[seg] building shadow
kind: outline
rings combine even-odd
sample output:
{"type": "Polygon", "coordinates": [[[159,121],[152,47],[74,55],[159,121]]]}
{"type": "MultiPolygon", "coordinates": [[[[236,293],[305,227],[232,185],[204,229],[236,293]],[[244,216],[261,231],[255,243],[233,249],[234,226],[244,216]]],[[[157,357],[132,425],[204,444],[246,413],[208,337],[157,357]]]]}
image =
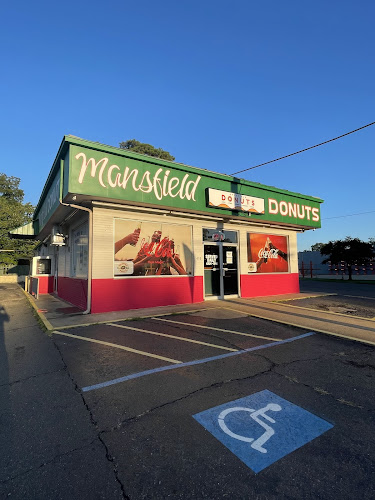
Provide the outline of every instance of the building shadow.
{"type": "MultiPolygon", "coordinates": [[[[6,311],[4,307],[0,305],[0,386],[4,385],[5,383],[9,383],[8,358],[6,349],[5,344],[5,323],[9,321],[9,316],[6,311]]],[[[0,402],[1,405],[1,399],[0,402]]]]}
{"type": "Polygon", "coordinates": [[[188,275],[189,279],[190,295],[190,302],[193,303],[195,298],[196,290],[196,282],[195,278],[196,268],[196,264],[194,261],[194,255],[191,248],[187,244],[183,243],[182,248],[182,256],[185,263],[189,263],[190,271],[188,275]]]}
{"type": "Polygon", "coordinates": [[[7,468],[7,463],[9,455],[7,450],[9,450],[11,445],[10,433],[11,417],[11,402],[10,397],[9,370],[8,357],[5,342],[5,323],[9,322],[10,318],[3,306],[0,306],[0,482],[5,479],[5,476],[7,468]]]}

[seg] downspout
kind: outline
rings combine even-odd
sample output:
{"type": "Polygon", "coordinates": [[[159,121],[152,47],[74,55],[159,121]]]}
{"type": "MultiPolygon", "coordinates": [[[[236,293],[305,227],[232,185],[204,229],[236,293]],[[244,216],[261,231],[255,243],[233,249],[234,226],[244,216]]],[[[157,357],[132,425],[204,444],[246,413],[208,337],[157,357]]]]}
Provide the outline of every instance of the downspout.
{"type": "Polygon", "coordinates": [[[92,276],[92,260],[93,238],[93,212],[91,209],[79,205],[63,203],[62,201],[63,187],[63,177],[64,161],[62,158],[60,161],[60,194],[59,201],[61,205],[88,212],[89,214],[89,230],[88,239],[89,243],[88,248],[88,276],[87,299],[87,303],[86,310],[81,313],[83,314],[89,314],[91,311],[91,300],[92,292],[91,294],[92,276]]]}

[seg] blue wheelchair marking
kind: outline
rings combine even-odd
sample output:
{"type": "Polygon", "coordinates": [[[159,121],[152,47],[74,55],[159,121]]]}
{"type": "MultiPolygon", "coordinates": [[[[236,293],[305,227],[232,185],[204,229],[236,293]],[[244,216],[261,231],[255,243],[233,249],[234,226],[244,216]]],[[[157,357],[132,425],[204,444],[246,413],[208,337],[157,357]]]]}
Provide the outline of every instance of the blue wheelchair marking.
{"type": "Polygon", "coordinates": [[[207,430],[256,473],[309,442],[333,427],[332,424],[320,418],[267,390],[264,390],[255,394],[209,409],[192,416],[207,430]]]}

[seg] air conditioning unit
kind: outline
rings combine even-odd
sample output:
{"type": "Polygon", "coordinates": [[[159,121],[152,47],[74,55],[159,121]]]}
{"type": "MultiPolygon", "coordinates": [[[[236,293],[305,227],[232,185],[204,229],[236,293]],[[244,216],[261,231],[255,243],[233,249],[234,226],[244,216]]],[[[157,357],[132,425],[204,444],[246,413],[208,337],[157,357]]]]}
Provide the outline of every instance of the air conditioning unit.
{"type": "Polygon", "coordinates": [[[50,244],[53,245],[59,246],[63,246],[66,244],[65,241],[65,237],[60,228],[56,225],[55,224],[52,228],[51,235],[51,240],[50,244]]]}

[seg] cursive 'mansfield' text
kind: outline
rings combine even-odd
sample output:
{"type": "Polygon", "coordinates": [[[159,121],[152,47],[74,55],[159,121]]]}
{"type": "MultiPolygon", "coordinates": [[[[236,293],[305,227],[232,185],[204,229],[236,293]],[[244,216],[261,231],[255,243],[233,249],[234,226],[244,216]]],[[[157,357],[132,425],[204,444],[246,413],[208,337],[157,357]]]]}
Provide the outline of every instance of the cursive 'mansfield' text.
{"type": "Polygon", "coordinates": [[[81,185],[84,181],[88,168],[92,177],[96,179],[103,188],[114,188],[119,187],[125,190],[130,188],[136,191],[140,191],[144,193],[153,193],[158,200],[162,200],[165,197],[170,196],[171,197],[196,201],[195,196],[197,188],[201,178],[199,175],[195,176],[189,174],[185,174],[182,179],[174,176],[170,176],[171,171],[163,168],[159,168],[154,172],[146,171],[141,174],[137,168],[130,169],[128,166],[122,169],[116,164],[109,165],[109,159],[105,157],[97,161],[93,158],[87,159],[85,154],[81,152],[74,157],[78,160],[82,160],[78,181],[81,185]]]}

